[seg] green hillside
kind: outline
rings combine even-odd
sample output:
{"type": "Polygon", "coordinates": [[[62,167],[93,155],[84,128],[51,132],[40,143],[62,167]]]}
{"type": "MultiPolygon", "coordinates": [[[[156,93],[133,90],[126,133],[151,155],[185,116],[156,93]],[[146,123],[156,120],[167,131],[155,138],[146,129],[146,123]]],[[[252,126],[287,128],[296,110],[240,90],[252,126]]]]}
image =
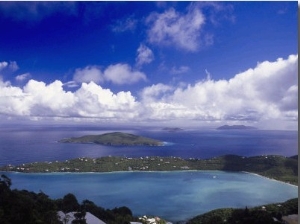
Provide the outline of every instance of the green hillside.
{"type": "Polygon", "coordinates": [[[137,158],[119,157],[84,158],[80,158],[59,162],[60,161],[44,162],[37,162],[13,166],[11,165],[0,167],[0,171],[32,172],[102,172],[125,171],[165,171],[188,170],[212,170],[235,171],[244,171],[259,174],[263,176],[293,184],[298,185],[298,161],[295,156],[291,157],[287,157],[275,155],[264,156],[244,157],[233,155],[226,155],[207,159],[198,159],[192,158],[188,159],[184,159],[177,157],[141,157],[137,158]]]}

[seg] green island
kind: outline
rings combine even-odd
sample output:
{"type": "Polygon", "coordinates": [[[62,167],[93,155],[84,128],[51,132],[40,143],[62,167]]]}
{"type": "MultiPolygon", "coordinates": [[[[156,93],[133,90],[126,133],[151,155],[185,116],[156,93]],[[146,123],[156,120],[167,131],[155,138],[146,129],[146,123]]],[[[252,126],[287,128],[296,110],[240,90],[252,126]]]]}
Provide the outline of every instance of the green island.
{"type": "Polygon", "coordinates": [[[58,161],[36,162],[18,165],[8,165],[0,167],[0,171],[8,171],[32,173],[61,172],[103,172],[126,171],[167,171],[190,170],[211,170],[234,171],[239,172],[241,171],[254,173],[260,175],[277,180],[296,185],[298,186],[298,155],[287,157],[276,155],[268,155],[248,157],[244,157],[236,155],[226,155],[207,159],[199,159],[193,158],[185,159],[177,157],[160,157],[156,156],[152,157],[141,157],[137,158],[123,157],[115,157],[85,158],[87,157],[73,159],[64,161],[58,161]]]}
{"type": "Polygon", "coordinates": [[[78,137],[67,138],[65,139],[59,140],[60,143],[79,143],[83,144],[90,143],[105,145],[118,146],[164,146],[163,142],[158,140],[132,134],[119,132],[113,132],[111,133],[107,133],[99,135],[89,135],[78,137]]]}

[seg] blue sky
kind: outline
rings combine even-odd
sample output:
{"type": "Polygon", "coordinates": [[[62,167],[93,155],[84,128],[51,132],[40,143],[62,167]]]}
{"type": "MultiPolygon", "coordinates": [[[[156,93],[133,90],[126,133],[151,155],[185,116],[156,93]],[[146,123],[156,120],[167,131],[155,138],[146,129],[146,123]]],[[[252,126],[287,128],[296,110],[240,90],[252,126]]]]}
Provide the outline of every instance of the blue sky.
{"type": "Polygon", "coordinates": [[[244,124],[273,129],[297,129],[298,113],[298,70],[298,2],[292,2],[0,2],[1,45],[0,50],[0,115],[3,124],[25,121],[37,124],[47,122],[63,123],[74,122],[83,123],[148,125],[152,124],[174,126],[217,126],[221,124],[244,124]]]}

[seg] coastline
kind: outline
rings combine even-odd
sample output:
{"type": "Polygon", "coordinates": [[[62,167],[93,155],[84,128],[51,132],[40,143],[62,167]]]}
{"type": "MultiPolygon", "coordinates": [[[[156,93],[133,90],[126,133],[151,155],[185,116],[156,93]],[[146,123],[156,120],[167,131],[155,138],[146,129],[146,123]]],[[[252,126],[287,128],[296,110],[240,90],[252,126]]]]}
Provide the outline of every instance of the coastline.
{"type": "Polygon", "coordinates": [[[258,176],[269,179],[270,180],[279,182],[293,186],[298,188],[298,185],[293,184],[291,183],[278,180],[276,180],[276,179],[265,176],[264,176],[260,174],[255,173],[246,171],[239,171],[241,172],[249,174],[258,176]]]}
{"type": "Polygon", "coordinates": [[[241,172],[258,175],[267,178],[296,186],[298,186],[298,176],[296,170],[298,166],[297,159],[273,155],[265,156],[243,157],[236,155],[223,155],[225,156],[215,157],[208,159],[194,159],[196,158],[185,159],[178,157],[169,157],[149,156],[136,158],[126,157],[110,157],[112,156],[95,158],[81,157],[64,161],[44,162],[36,162],[18,165],[7,165],[0,168],[0,172],[39,173],[103,173],[138,172],[157,172],[208,171],[241,172]],[[286,163],[290,163],[289,167],[286,167],[286,163]],[[295,171],[291,174],[291,167],[295,171]]]}
{"type": "Polygon", "coordinates": [[[238,173],[243,173],[257,176],[268,179],[269,180],[278,182],[292,186],[298,188],[298,185],[282,181],[255,173],[246,171],[236,171],[216,170],[199,170],[193,169],[195,170],[174,170],[158,171],[152,170],[154,171],[147,171],[143,170],[141,171],[137,170],[127,171],[117,171],[97,172],[49,172],[35,172],[29,173],[25,172],[13,171],[0,171],[0,172],[7,173],[25,174],[28,175],[33,174],[42,175],[47,174],[51,175],[52,174],[56,175],[73,174],[77,175],[92,174],[112,174],[117,173],[115,174],[122,173],[182,173],[187,172],[185,173],[200,172],[211,172],[238,173]]]}

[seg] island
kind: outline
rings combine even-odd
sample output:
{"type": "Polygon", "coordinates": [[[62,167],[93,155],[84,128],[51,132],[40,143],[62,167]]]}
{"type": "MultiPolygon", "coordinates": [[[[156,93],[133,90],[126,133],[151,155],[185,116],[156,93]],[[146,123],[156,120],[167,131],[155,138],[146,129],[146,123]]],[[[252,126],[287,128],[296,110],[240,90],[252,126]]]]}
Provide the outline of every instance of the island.
{"type": "Polygon", "coordinates": [[[235,155],[225,155],[208,159],[201,159],[193,158],[185,159],[178,157],[168,157],[148,156],[135,158],[127,157],[114,157],[112,156],[96,158],[89,158],[85,157],[62,161],[37,162],[19,165],[9,165],[0,167],[0,171],[8,171],[32,173],[63,172],[103,172],[126,171],[167,171],[190,170],[218,170],[240,172],[249,172],[261,175],[266,177],[293,184],[298,186],[298,155],[290,157],[286,157],[277,155],[266,155],[246,157],[235,155]]]}
{"type": "Polygon", "coordinates": [[[60,143],[91,143],[104,145],[117,146],[163,146],[164,144],[162,141],[150,138],[140,136],[127,133],[117,132],[113,132],[111,133],[107,133],[99,135],[89,135],[78,137],[67,138],[65,139],[59,140],[60,143]]]}
{"type": "Polygon", "coordinates": [[[165,131],[172,132],[183,131],[183,129],[179,128],[165,127],[166,128],[161,129],[165,131]]]}
{"type": "Polygon", "coordinates": [[[252,126],[238,125],[224,125],[219,127],[216,129],[221,130],[251,130],[258,129],[252,126]]]}

